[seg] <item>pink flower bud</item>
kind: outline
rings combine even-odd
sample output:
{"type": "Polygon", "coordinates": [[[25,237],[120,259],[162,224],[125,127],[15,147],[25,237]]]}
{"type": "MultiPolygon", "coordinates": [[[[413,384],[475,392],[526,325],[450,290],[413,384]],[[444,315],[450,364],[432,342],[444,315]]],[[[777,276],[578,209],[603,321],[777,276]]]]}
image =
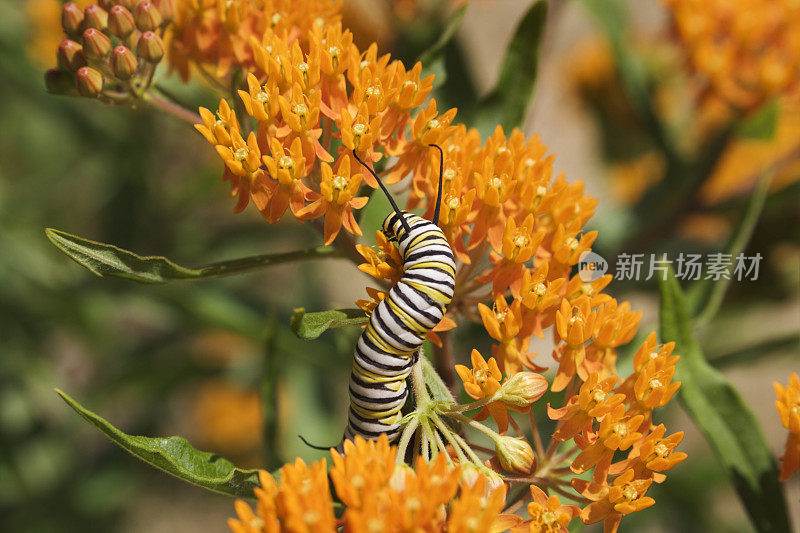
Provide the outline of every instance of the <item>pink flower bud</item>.
{"type": "Polygon", "coordinates": [[[101,31],[105,30],[107,26],[108,16],[107,12],[99,6],[95,4],[91,4],[84,9],[84,28],[94,28],[101,31]]]}
{"type": "Polygon", "coordinates": [[[534,453],[531,447],[525,440],[508,436],[500,436],[495,442],[495,449],[499,462],[503,469],[509,472],[525,475],[530,474],[535,468],[536,462],[534,453]]]}
{"type": "Polygon", "coordinates": [[[138,5],[135,12],[135,16],[136,26],[143,32],[156,30],[160,25],[162,21],[162,17],[158,9],[149,1],[145,0],[138,5]]]}
{"type": "Polygon", "coordinates": [[[96,70],[90,67],[83,67],[77,71],[76,83],[79,93],[86,97],[95,97],[99,95],[103,88],[104,80],[102,74],[96,70]]]}
{"type": "Polygon", "coordinates": [[[136,27],[133,15],[124,7],[120,5],[116,5],[109,10],[108,28],[111,33],[120,38],[125,38],[133,32],[136,27]]]}
{"type": "Polygon", "coordinates": [[[122,80],[129,80],[134,74],[138,67],[138,59],[131,50],[124,46],[121,45],[114,48],[111,55],[111,63],[114,74],[116,77],[122,80]]]}
{"type": "Polygon", "coordinates": [[[94,28],[90,28],[84,31],[82,40],[84,53],[88,59],[102,59],[107,55],[111,48],[111,43],[109,38],[102,32],[94,28]]]}
{"type": "Polygon", "coordinates": [[[524,408],[529,406],[534,402],[543,396],[548,389],[549,385],[546,379],[542,375],[531,372],[519,372],[503,383],[499,392],[500,400],[504,403],[517,408],[524,408]]]}
{"type": "Polygon", "coordinates": [[[163,58],[164,52],[164,46],[160,38],[153,31],[145,31],[140,37],[137,46],[137,55],[142,58],[151,63],[157,63],[163,58]]]}
{"type": "Polygon", "coordinates": [[[60,68],[65,71],[74,72],[86,65],[86,59],[83,54],[81,45],[74,41],[68,39],[64,39],[59,46],[57,53],[57,61],[60,68]]]}
{"type": "Polygon", "coordinates": [[[76,36],[80,34],[81,25],[84,23],[84,14],[82,9],[76,4],[72,2],[67,2],[62,7],[62,26],[66,34],[70,36],[76,36]]]}

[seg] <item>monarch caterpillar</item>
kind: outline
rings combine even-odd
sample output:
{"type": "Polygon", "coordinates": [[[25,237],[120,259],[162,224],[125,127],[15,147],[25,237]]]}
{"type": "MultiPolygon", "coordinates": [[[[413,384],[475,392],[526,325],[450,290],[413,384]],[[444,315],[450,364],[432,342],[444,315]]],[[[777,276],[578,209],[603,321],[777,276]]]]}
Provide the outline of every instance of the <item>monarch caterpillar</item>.
{"type": "Polygon", "coordinates": [[[391,240],[396,240],[403,262],[403,276],[374,309],[367,325],[356,345],[349,385],[350,405],[344,439],[352,439],[357,435],[374,440],[384,432],[391,443],[400,435],[402,411],[408,392],[406,382],[426,336],[441,320],[453,296],[455,280],[454,254],[442,231],[437,225],[441,203],[442,187],[443,153],[439,145],[429,145],[438,149],[440,153],[438,194],[432,221],[400,210],[376,174],[353,151],[353,155],[374,177],[387,197],[394,211],[387,216],[382,225],[382,232],[391,240]]]}

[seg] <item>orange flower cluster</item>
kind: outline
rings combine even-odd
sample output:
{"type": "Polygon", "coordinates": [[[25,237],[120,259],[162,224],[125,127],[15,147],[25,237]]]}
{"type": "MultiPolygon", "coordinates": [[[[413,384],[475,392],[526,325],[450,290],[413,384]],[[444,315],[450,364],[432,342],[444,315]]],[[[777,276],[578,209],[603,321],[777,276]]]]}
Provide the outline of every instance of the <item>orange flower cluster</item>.
{"type": "MultiPolygon", "coordinates": [[[[567,521],[578,514],[586,524],[604,520],[606,531],[616,531],[622,516],[648,507],[655,502],[644,494],[653,481],[660,483],[665,479],[664,472],[685,459],[687,454],[674,451],[683,438],[682,431],[665,437],[666,426],[652,424],[652,411],[667,404],[680,387],[680,382],[673,382],[678,356],[672,355],[673,342],[658,346],[654,332],[645,341],[634,356],[632,373],[620,383],[617,375],[601,369],[589,371],[578,388],[570,379],[565,406],[557,409],[548,406],[549,417],[559,423],[552,437],[554,443],[572,440],[580,452],[571,462],[570,469],[576,476],[593,469],[593,481],[572,478],[572,487],[590,503],[578,513],[570,514],[566,510],[561,514],[567,521]],[[617,452],[627,452],[627,458],[614,462],[617,452]]],[[[485,406],[474,418],[481,421],[490,415],[496,420],[501,434],[507,432],[509,420],[508,409],[524,412],[530,411],[530,404],[540,398],[547,388],[546,380],[537,374],[522,371],[504,380],[494,357],[486,361],[474,350],[471,369],[459,365],[457,369],[467,392],[473,399],[484,400],[485,406]],[[516,389],[525,390],[524,409],[520,409],[506,396],[516,381],[516,389]]],[[[587,314],[586,303],[579,315],[586,324],[603,321],[605,303],[587,314]]],[[[571,332],[581,326],[575,322],[563,337],[574,336],[567,344],[567,350],[577,350],[584,334],[571,332]]],[[[523,440],[511,439],[528,450],[532,460],[526,473],[536,474],[537,465],[530,448],[523,440]]],[[[551,447],[546,453],[540,448],[538,452],[539,461],[549,461],[555,448],[551,447]]],[[[520,471],[498,457],[501,469],[510,472],[520,471]]],[[[601,345],[609,346],[608,335],[599,335],[601,345]]]]}
{"type": "Polygon", "coordinates": [[[235,211],[243,209],[251,199],[269,222],[274,223],[282,217],[288,207],[299,220],[323,218],[324,243],[331,244],[343,227],[352,234],[362,235],[353,212],[366,204],[367,197],[357,195],[363,182],[376,189],[377,182],[355,159],[353,150],[370,165],[390,154],[398,158],[387,181],[396,181],[409,171],[420,169],[427,164],[428,144],[439,142],[453,129],[449,125],[456,110],[439,114],[434,100],[412,120],[411,111],[423,104],[432,89],[432,76],[422,79],[420,63],[408,72],[400,61],[390,61],[389,55],[379,56],[375,44],[362,53],[353,42],[352,34],[337,22],[333,3],[308,11],[320,15],[319,9],[330,16],[316,16],[306,21],[306,14],[287,17],[281,9],[295,13],[299,6],[276,2],[263,8],[260,16],[279,21],[279,25],[264,28],[257,23],[259,37],[248,36],[248,57],[236,59],[236,63],[248,68],[245,87],[238,91],[248,120],[235,115],[226,101],[221,101],[217,114],[201,108],[203,122],[196,127],[218,151],[226,166],[223,179],[230,181],[235,195],[240,197],[235,211]],[[256,124],[255,131],[242,132],[240,125],[248,126],[252,122],[256,124]]]}
{"type": "Polygon", "coordinates": [[[793,0],[742,0],[735,2],[724,0],[663,0],[672,13],[674,27],[678,40],[685,49],[692,67],[701,77],[709,92],[719,97],[735,109],[746,111],[753,109],[774,96],[789,94],[797,98],[800,86],[800,9],[793,0]]]}
{"type": "Polygon", "coordinates": [[[176,4],[175,19],[172,25],[168,49],[168,58],[171,68],[177,71],[184,81],[189,81],[193,68],[218,84],[235,70],[257,71],[255,48],[268,44],[264,41],[274,35],[287,41],[303,38],[315,26],[323,27],[340,21],[340,0],[174,0],[176,4]]]}
{"type": "Polygon", "coordinates": [[[571,469],[576,475],[593,469],[593,481],[572,479],[572,487],[592,503],[581,511],[581,519],[588,524],[604,519],[606,531],[616,530],[622,516],[648,507],[655,502],[644,495],[652,481],[660,483],[666,478],[662,473],[685,459],[687,454],[673,451],[683,438],[682,432],[665,437],[665,426],[652,424],[652,410],[665,405],[679,389],[681,383],[672,381],[679,356],[671,355],[674,344],[657,345],[654,332],[645,341],[634,356],[634,372],[617,386],[618,377],[615,373],[603,378],[601,372],[591,372],[574,395],[569,396],[563,408],[555,409],[548,406],[549,417],[559,423],[552,437],[556,441],[573,440],[581,452],[572,460],[571,469]],[[614,463],[615,453],[627,450],[627,458],[614,463]]]}
{"type": "Polygon", "coordinates": [[[793,372],[786,387],[776,382],[774,384],[777,397],[776,406],[781,418],[782,425],[789,430],[784,454],[781,459],[780,481],[785,481],[795,472],[800,470],[800,379],[797,374],[793,372]]]}
{"type": "Polygon", "coordinates": [[[267,471],[260,474],[261,487],[254,490],[258,500],[256,512],[241,500],[236,502],[237,519],[229,519],[229,526],[236,533],[271,533],[281,531],[315,532],[356,531],[402,532],[407,531],[447,531],[453,533],[503,531],[492,527],[502,522],[499,516],[505,500],[505,486],[493,484],[485,477],[474,470],[454,466],[443,453],[430,463],[420,458],[414,469],[396,462],[396,448],[383,436],[376,441],[367,441],[359,437],[345,443],[342,455],[332,450],[333,467],[328,472],[325,459],[307,466],[301,459],[281,467],[279,483],[267,471]],[[329,483],[333,485],[336,496],[346,507],[340,519],[334,517],[332,496],[329,483]]]}

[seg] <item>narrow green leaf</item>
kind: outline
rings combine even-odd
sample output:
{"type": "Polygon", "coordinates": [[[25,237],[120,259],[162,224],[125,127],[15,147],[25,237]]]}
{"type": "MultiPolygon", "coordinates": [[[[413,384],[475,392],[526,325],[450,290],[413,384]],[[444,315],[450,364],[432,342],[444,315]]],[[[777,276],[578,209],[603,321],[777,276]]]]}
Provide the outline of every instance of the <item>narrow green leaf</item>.
{"type": "Polygon", "coordinates": [[[533,94],[538,72],[539,52],[547,17],[547,2],[539,0],[530,7],[519,23],[506,50],[498,81],[493,91],[488,95],[479,112],[476,121],[478,127],[488,133],[498,122],[507,131],[522,124],[533,94]]]}
{"type": "Polygon", "coordinates": [[[773,138],[779,120],[780,108],[780,104],[777,99],[773,99],[762,105],[760,109],[751,116],[741,121],[736,131],[737,134],[740,138],[765,141],[773,138]]]}
{"type": "Polygon", "coordinates": [[[182,437],[153,438],[149,437],[127,435],[96,414],[86,409],[61,390],[55,389],[61,398],[80,415],[126,451],[153,466],[185,481],[213,491],[239,497],[253,498],[253,489],[258,486],[258,469],[246,470],[237,468],[227,460],[215,454],[196,450],[182,437]]]}
{"type": "Polygon", "coordinates": [[[734,350],[717,356],[710,359],[710,363],[717,368],[725,368],[736,365],[756,362],[762,358],[771,356],[777,354],[784,354],[793,350],[796,352],[800,346],[800,334],[796,333],[790,333],[769,339],[753,344],[741,346],[734,350]]]}
{"type": "Polygon", "coordinates": [[[265,339],[262,355],[262,366],[259,370],[261,375],[260,394],[262,413],[264,442],[262,447],[265,464],[271,469],[276,468],[282,464],[279,453],[280,419],[278,412],[279,398],[279,388],[285,370],[277,346],[277,332],[278,324],[276,316],[272,314],[267,323],[264,335],[265,339]]]}
{"type": "MultiPolygon", "coordinates": [[[[625,95],[632,105],[652,140],[663,153],[667,161],[668,167],[676,167],[675,172],[676,177],[682,178],[686,173],[682,167],[683,159],[669,131],[656,112],[651,86],[651,81],[645,64],[636,54],[631,44],[628,9],[622,0],[582,0],[583,5],[594,18],[605,34],[613,53],[618,73],[624,89],[625,95]]],[[[666,186],[673,186],[673,181],[665,178],[662,183],[666,182],[666,186]]],[[[683,179],[690,182],[693,176],[689,175],[683,179]]]]}
{"type": "Polygon", "coordinates": [[[355,326],[364,324],[369,320],[362,309],[350,309],[332,310],[320,312],[308,313],[302,307],[295,310],[291,320],[292,329],[297,336],[302,339],[309,340],[315,339],[328,329],[346,326],[355,326]]]}
{"type": "Polygon", "coordinates": [[[48,228],[45,232],[49,240],[66,255],[98,276],[122,278],[142,283],[155,284],[178,280],[192,280],[213,278],[240,273],[259,268],[291,262],[330,257],[340,257],[340,252],[333,248],[321,247],[280,254],[267,254],[214,263],[198,268],[189,268],[181,266],[164,257],[158,256],[141,256],[115,246],[86,239],[57,230],[48,228]]]}
{"type": "Polygon", "coordinates": [[[456,403],[456,401],[449,389],[442,379],[436,371],[431,361],[427,358],[423,358],[423,375],[427,386],[435,400],[437,400],[449,403],[456,403]]]}
{"type": "Polygon", "coordinates": [[[446,71],[443,51],[448,44],[455,35],[462,22],[469,4],[465,4],[458,8],[449,16],[440,32],[440,37],[434,44],[420,55],[419,60],[422,64],[422,76],[423,78],[431,74],[435,74],[434,84],[434,88],[441,86],[446,80],[447,73],[446,71]]]}
{"type": "Polygon", "coordinates": [[[632,99],[635,106],[641,111],[651,112],[652,103],[648,89],[646,72],[641,62],[637,60],[630,47],[627,37],[629,22],[625,5],[619,0],[581,0],[585,7],[596,20],[605,33],[613,52],[618,65],[620,76],[628,94],[632,99]]]}
{"type": "Polygon", "coordinates": [[[685,296],[671,270],[667,279],[660,282],[661,301],[660,314],[662,340],[676,342],[675,353],[682,355],[678,365],[678,378],[682,383],[679,397],[687,411],[706,437],[717,457],[729,474],[742,502],[758,532],[789,532],[789,526],[786,505],[778,479],[778,472],[757,420],[737,391],[721,373],[709,365],[693,335],[688,304],[685,296]]]}
{"type": "MultiPolygon", "coordinates": [[[[719,280],[713,281],[704,279],[692,284],[687,294],[687,299],[692,316],[696,317],[694,323],[695,327],[708,323],[718,312],[731,281],[723,276],[719,280]]],[[[771,171],[762,175],[752,195],[739,227],[726,246],[724,253],[730,254],[732,261],[736,261],[736,256],[743,252],[749,242],[753,232],[762,212],[767,197],[772,175],[771,171]]],[[[733,274],[729,269],[728,275],[732,278],[733,274]]]]}

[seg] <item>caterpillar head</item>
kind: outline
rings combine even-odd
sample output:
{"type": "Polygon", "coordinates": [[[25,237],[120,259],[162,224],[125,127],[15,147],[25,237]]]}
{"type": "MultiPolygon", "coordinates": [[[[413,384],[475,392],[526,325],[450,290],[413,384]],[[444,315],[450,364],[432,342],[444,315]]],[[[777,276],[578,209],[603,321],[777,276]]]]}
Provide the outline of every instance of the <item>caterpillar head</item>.
{"type": "Polygon", "coordinates": [[[413,234],[414,230],[410,229],[414,218],[416,217],[414,214],[403,211],[399,214],[396,212],[391,212],[384,220],[382,226],[382,232],[386,235],[387,239],[397,241],[398,243],[406,238],[409,234],[413,234]],[[401,214],[406,223],[405,225],[401,221],[400,216],[401,214]],[[408,227],[411,231],[407,230],[408,227]]]}

